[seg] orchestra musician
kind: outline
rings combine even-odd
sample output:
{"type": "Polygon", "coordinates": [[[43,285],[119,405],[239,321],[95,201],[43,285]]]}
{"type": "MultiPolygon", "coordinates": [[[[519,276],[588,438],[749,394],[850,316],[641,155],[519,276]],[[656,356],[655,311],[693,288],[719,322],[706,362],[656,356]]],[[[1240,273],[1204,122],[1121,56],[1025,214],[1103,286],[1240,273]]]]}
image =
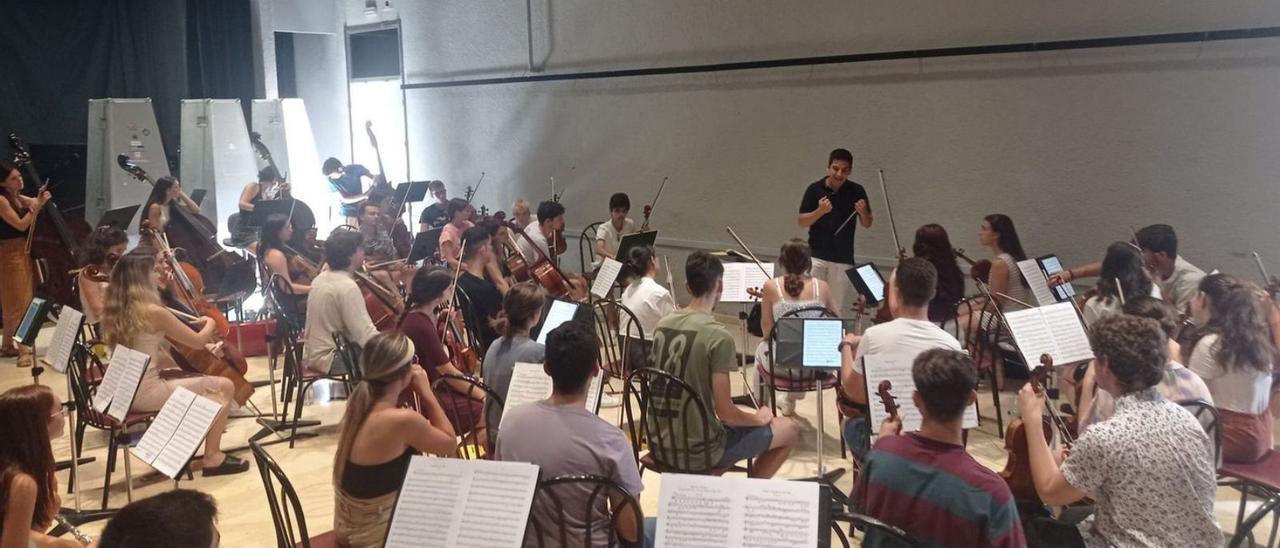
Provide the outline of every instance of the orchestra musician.
{"type": "Polygon", "coordinates": [[[264,220],[257,218],[254,212],[257,203],[264,200],[274,200],[281,199],[289,189],[289,184],[284,181],[282,177],[273,166],[268,165],[260,170],[256,181],[251,181],[245,185],[239,198],[239,214],[237,226],[232,229],[232,239],[237,247],[247,247],[254,242],[258,236],[258,231],[264,220]]]}
{"type": "MultiPolygon", "coordinates": [[[[1028,259],[1012,219],[1005,214],[990,214],[985,217],[977,233],[980,244],[990,249],[993,255],[989,275],[988,290],[995,300],[994,306],[1005,312],[1025,309],[1032,301],[1032,294],[1028,283],[1021,274],[1016,262],[1028,259]]],[[[985,330],[996,324],[996,312],[982,309],[979,313],[964,313],[957,319],[964,329],[967,345],[974,346],[981,330],[985,330]]],[[[1004,360],[995,360],[997,384],[1002,387],[1004,378],[1004,360]]],[[[978,301],[975,309],[985,308],[984,301],[978,301]]]]}
{"type": "MultiPolygon", "coordinates": [[[[555,262],[556,258],[551,252],[548,242],[554,240],[556,232],[564,230],[565,222],[565,207],[559,203],[552,201],[543,201],[538,206],[536,222],[528,224],[523,231],[530,237],[526,239],[522,238],[517,239],[517,245],[526,262],[531,265],[537,262],[541,256],[538,251],[555,262]],[[532,246],[529,240],[533,240],[532,246]]],[[[565,251],[558,248],[557,252],[565,251]]]]}
{"type": "MultiPolygon", "coordinates": [[[[400,258],[390,231],[383,218],[381,202],[375,199],[377,192],[370,193],[370,199],[360,206],[359,230],[364,237],[363,242],[364,255],[369,262],[374,263],[390,262],[400,258]]],[[[384,268],[370,270],[371,277],[393,294],[399,294],[400,290],[395,277],[403,270],[403,263],[393,263],[384,268]]]]}
{"type": "Polygon", "coordinates": [[[30,384],[7,390],[0,395],[0,432],[5,432],[5,441],[0,444],[0,547],[79,548],[85,544],[69,538],[60,538],[47,535],[61,504],[51,442],[64,434],[67,421],[62,401],[46,385],[30,384]]]}
{"type": "Polygon", "coordinates": [[[474,208],[465,200],[458,198],[450,199],[445,208],[445,215],[448,220],[442,227],[439,242],[439,255],[451,269],[456,268],[460,257],[462,233],[475,225],[471,220],[475,213],[474,208]]]}
{"type": "Polygon", "coordinates": [[[265,276],[268,281],[272,275],[278,275],[288,286],[292,295],[303,296],[308,295],[312,287],[307,283],[302,283],[303,278],[309,281],[319,273],[306,271],[308,267],[299,262],[297,256],[284,244],[292,238],[293,228],[287,216],[276,214],[269,217],[261,226],[257,253],[265,276]]]}
{"type": "Polygon", "coordinates": [[[853,294],[853,287],[845,272],[853,267],[855,235],[858,223],[864,228],[872,227],[873,217],[865,187],[848,179],[853,166],[852,154],[847,149],[835,149],[828,156],[826,176],[808,185],[804,193],[799,208],[798,225],[808,229],[808,241],[813,257],[813,275],[828,282],[839,311],[848,310],[853,294]],[[856,214],[858,218],[856,224],[851,218],[856,214]]]}
{"type": "Polygon", "coordinates": [[[216,338],[215,323],[211,318],[203,317],[196,321],[195,331],[162,305],[158,288],[162,286],[161,264],[150,250],[138,249],[123,256],[112,270],[101,325],[107,344],[112,346],[121,344],[150,356],[150,361],[135,394],[131,412],[158,412],[176,389],[182,387],[221,403],[221,408],[205,438],[202,476],[213,476],[239,473],[248,470],[249,462],[223,452],[221,442],[234,392],[232,381],[224,377],[187,373],[180,370],[169,353],[170,341],[191,348],[207,347],[216,338]]]}
{"type": "Polygon", "coordinates": [[[609,202],[610,218],[597,228],[593,252],[592,269],[598,269],[604,258],[619,259],[616,255],[619,249],[622,236],[637,231],[636,223],[627,216],[631,206],[628,195],[624,193],[615,193],[610,198],[609,202]]]}
{"type": "Polygon", "coordinates": [[[3,343],[0,347],[0,357],[18,357],[17,366],[30,368],[35,363],[33,350],[22,345],[15,345],[14,338],[18,326],[34,294],[34,271],[31,258],[27,249],[28,235],[41,209],[51,198],[51,194],[42,186],[35,199],[22,195],[23,181],[21,174],[15,165],[6,161],[0,161],[0,190],[4,195],[0,203],[0,313],[3,319],[3,343]]]}
{"type": "Polygon", "coordinates": [[[532,211],[527,201],[523,199],[518,199],[513,203],[512,210],[512,215],[515,225],[522,230],[528,226],[532,221],[532,211]]]}
{"type": "Polygon", "coordinates": [[[677,304],[671,291],[656,281],[655,277],[659,271],[658,257],[652,245],[644,245],[631,248],[624,260],[617,281],[623,288],[620,299],[622,305],[634,315],[640,331],[636,333],[628,320],[628,341],[627,370],[649,366],[652,341],[652,336],[660,320],[676,310],[677,304]]]}
{"type": "Polygon", "coordinates": [[[420,215],[419,221],[420,227],[419,232],[425,232],[433,228],[438,228],[449,222],[451,218],[446,209],[449,202],[446,185],[441,181],[433,180],[428,183],[428,191],[435,201],[424,209],[420,215]]]}
{"type": "Polygon", "coordinates": [[[504,296],[502,312],[495,322],[494,329],[502,335],[489,346],[482,362],[482,376],[487,386],[505,401],[507,397],[515,363],[542,363],[546,354],[544,345],[531,338],[531,330],[540,320],[546,297],[545,291],[534,282],[522,282],[514,285],[504,296]]]}
{"type": "Polygon", "coordinates": [[[478,336],[482,353],[486,351],[498,335],[492,323],[498,316],[502,308],[503,296],[497,285],[486,276],[488,265],[496,261],[493,248],[490,244],[492,233],[487,227],[478,226],[467,229],[463,234],[462,269],[456,284],[466,297],[463,304],[470,307],[468,317],[477,318],[478,325],[467,325],[473,335],[478,336]]]}
{"type": "Polygon", "coordinates": [[[175,205],[192,214],[199,214],[200,210],[198,205],[182,190],[180,181],[170,175],[157,179],[143,209],[146,220],[150,222],[150,227],[158,233],[164,234],[171,217],[171,208],[175,205]]]}
{"type": "Polygon", "coordinates": [[[125,253],[128,242],[127,234],[119,228],[109,225],[98,227],[91,232],[81,247],[80,268],[77,277],[80,299],[86,323],[90,325],[98,324],[101,320],[105,304],[105,299],[109,276],[114,265],[125,253]]]}
{"type": "Polygon", "coordinates": [[[1160,288],[1154,284],[1144,265],[1142,254],[1135,246],[1127,242],[1115,242],[1109,246],[1102,262],[1101,274],[1096,287],[1098,293],[1087,299],[1082,307],[1083,320],[1087,328],[1103,317],[1120,313],[1125,301],[1146,296],[1161,298],[1160,288]]]}
{"type": "Polygon", "coordinates": [[[353,278],[353,273],[364,261],[363,237],[360,232],[338,229],[329,234],[324,250],[328,269],[316,276],[308,294],[306,311],[304,364],[314,370],[333,374],[352,371],[353,364],[346,364],[345,357],[335,351],[334,334],[339,332],[357,347],[362,347],[378,332],[369,315],[361,289],[353,278]]]}
{"type": "Polygon", "coordinates": [[[357,218],[360,214],[360,205],[364,203],[368,197],[367,187],[372,185],[373,177],[370,171],[362,165],[357,164],[343,165],[338,159],[331,157],[324,161],[322,168],[322,174],[328,178],[331,190],[339,194],[339,215],[345,219],[344,223],[354,226],[358,226],[357,218]],[[364,179],[370,179],[367,184],[364,179]]]}
{"type": "Polygon", "coordinates": [[[933,264],[938,274],[936,292],[928,307],[928,317],[930,321],[940,323],[956,319],[956,304],[965,297],[965,277],[957,264],[957,256],[945,228],[937,224],[931,223],[919,227],[915,233],[912,249],[913,255],[926,260],[933,264]]]}
{"type": "MultiPolygon", "coordinates": [[[[1184,259],[1178,252],[1178,238],[1172,226],[1165,224],[1154,224],[1142,228],[1134,233],[1134,244],[1140,248],[1144,262],[1165,299],[1176,307],[1180,313],[1185,313],[1192,300],[1197,294],[1200,281],[1205,275],[1204,271],[1184,259]]],[[[1097,262],[1071,268],[1049,277],[1049,286],[1055,286],[1081,278],[1099,276],[1102,272],[1102,263],[1097,262]]]]}

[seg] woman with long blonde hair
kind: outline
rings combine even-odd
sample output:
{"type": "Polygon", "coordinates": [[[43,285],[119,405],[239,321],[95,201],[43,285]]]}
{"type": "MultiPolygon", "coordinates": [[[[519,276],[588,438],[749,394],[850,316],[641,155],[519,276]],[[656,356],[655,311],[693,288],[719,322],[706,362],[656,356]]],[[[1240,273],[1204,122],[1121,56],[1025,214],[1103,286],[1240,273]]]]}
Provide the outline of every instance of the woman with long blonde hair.
{"type": "Polygon", "coordinates": [[[411,456],[420,452],[443,456],[452,454],[456,447],[455,432],[431,389],[425,370],[417,364],[414,344],[400,332],[383,332],[370,339],[362,351],[361,362],[364,375],[348,398],[333,466],[333,481],[335,488],[334,529],[339,545],[353,548],[380,547],[384,543],[392,511],[411,456]],[[399,396],[409,388],[417,396],[422,412],[399,407],[399,396]]]}
{"type": "Polygon", "coordinates": [[[178,387],[184,387],[199,395],[218,401],[223,405],[206,436],[202,463],[204,476],[232,474],[248,470],[249,462],[224,453],[221,448],[221,438],[226,425],[229,405],[235,394],[230,379],[185,372],[179,369],[169,353],[169,340],[186,347],[197,348],[210,344],[216,334],[213,319],[203,317],[196,321],[198,332],[184,324],[171,312],[162,305],[157,288],[162,285],[155,254],[142,250],[135,250],[122,257],[112,270],[108,286],[101,325],[108,346],[122,345],[146,354],[151,358],[134,398],[131,411],[138,412],[158,411],[178,387]]]}

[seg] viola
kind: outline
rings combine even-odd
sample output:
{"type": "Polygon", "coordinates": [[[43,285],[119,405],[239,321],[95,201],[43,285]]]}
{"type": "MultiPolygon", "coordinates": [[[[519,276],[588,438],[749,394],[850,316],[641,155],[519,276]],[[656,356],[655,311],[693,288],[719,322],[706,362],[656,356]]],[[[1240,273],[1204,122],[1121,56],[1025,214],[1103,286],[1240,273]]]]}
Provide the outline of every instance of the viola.
{"type": "MultiPolygon", "coordinates": [[[[28,232],[27,249],[32,259],[39,288],[54,302],[65,305],[80,306],[76,287],[67,273],[76,268],[80,244],[92,230],[81,216],[64,216],[58,206],[51,200],[44,205],[28,232]]],[[[14,162],[39,188],[41,180],[28,149],[15,133],[10,133],[8,137],[14,152],[14,162]]]]}
{"type": "MultiPolygon", "coordinates": [[[[1005,448],[1009,457],[1005,467],[999,474],[1007,483],[1016,501],[1027,507],[1040,507],[1044,505],[1039,497],[1031,471],[1029,459],[1029,449],[1026,426],[1020,417],[1007,423],[1005,435],[1005,448]]],[[[1029,381],[1037,393],[1043,393],[1052,367],[1052,358],[1047,354],[1040,357],[1041,365],[1031,371],[1029,381]]],[[[1043,430],[1046,443],[1051,443],[1053,432],[1049,416],[1042,416],[1043,430]]]]}
{"type": "Polygon", "coordinates": [[[992,262],[986,259],[976,261],[965,255],[964,249],[956,248],[952,250],[960,259],[970,266],[970,277],[985,284],[989,283],[990,273],[992,262]]]}
{"type": "Polygon", "coordinates": [[[890,420],[898,420],[899,416],[899,406],[896,401],[896,397],[891,392],[893,386],[891,381],[887,379],[881,381],[877,388],[877,394],[882,404],[887,415],[890,420]]]}

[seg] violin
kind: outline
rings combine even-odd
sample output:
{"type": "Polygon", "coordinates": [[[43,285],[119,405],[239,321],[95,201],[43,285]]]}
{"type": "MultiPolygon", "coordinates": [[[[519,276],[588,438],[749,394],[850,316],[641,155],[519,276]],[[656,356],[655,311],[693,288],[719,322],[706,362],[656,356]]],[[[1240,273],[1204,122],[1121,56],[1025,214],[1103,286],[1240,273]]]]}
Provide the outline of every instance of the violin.
{"type": "Polygon", "coordinates": [[[654,199],[643,207],[643,222],[638,232],[646,232],[649,228],[650,217],[657,204],[668,177],[664,176],[656,193],[654,199]]]}
{"type": "MultiPolygon", "coordinates": [[[[1026,427],[1021,418],[1015,418],[1006,425],[1005,438],[1005,447],[1008,457],[1005,468],[998,474],[1006,481],[1015,500],[1019,502],[1020,514],[1022,508],[1038,508],[1044,506],[1036,489],[1029,462],[1029,449],[1026,427]]],[[[1031,371],[1029,381],[1038,394],[1043,392],[1051,368],[1044,366],[1047,360],[1051,367],[1052,362],[1047,354],[1041,357],[1041,365],[1031,371]]],[[[1043,431],[1046,443],[1051,442],[1052,432],[1048,417],[1042,417],[1044,424],[1043,431]]]]}
{"type": "Polygon", "coordinates": [[[887,415],[890,420],[899,420],[899,406],[896,401],[896,397],[891,392],[893,386],[891,380],[885,379],[880,382],[877,388],[877,394],[882,404],[887,415]]]}
{"type": "Polygon", "coordinates": [[[166,287],[178,303],[193,313],[211,318],[215,324],[215,344],[220,350],[217,354],[204,346],[193,350],[171,340],[171,354],[176,363],[185,370],[212,376],[221,376],[232,381],[234,388],[234,400],[242,406],[254,392],[254,386],[243,377],[248,368],[246,359],[237,347],[228,343],[226,339],[230,332],[230,325],[219,309],[204,298],[204,281],[199,271],[189,263],[178,261],[164,236],[153,229],[144,221],[141,231],[143,237],[151,238],[172,271],[172,278],[166,287]]]}
{"type": "Polygon", "coordinates": [[[991,261],[987,259],[983,259],[976,261],[965,255],[965,250],[961,248],[954,248],[953,253],[970,266],[970,277],[975,280],[985,284],[989,283],[990,273],[992,265],[991,261]]]}
{"type": "MultiPolygon", "coordinates": [[[[65,216],[51,199],[44,205],[28,229],[27,250],[31,257],[38,285],[43,293],[59,304],[79,306],[76,288],[71,279],[63,274],[75,268],[80,252],[80,244],[93,229],[79,216],[65,216]]],[[[37,187],[41,187],[41,179],[35,167],[31,154],[15,133],[10,133],[8,137],[14,153],[14,165],[22,169],[26,175],[37,187]]]]}

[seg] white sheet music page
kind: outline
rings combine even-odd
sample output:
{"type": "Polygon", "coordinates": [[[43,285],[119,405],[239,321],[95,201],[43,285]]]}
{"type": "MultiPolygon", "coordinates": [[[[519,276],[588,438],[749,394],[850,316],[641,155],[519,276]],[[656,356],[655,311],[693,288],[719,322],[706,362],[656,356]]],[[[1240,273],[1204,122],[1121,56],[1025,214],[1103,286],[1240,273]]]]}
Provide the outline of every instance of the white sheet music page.
{"type": "Polygon", "coordinates": [[[105,413],[114,397],[121,378],[124,374],[125,368],[115,368],[110,366],[114,363],[117,349],[124,348],[122,345],[117,345],[108,359],[106,370],[102,379],[93,397],[92,408],[101,413],[105,413]]]}
{"type": "Polygon", "coordinates": [[[596,374],[589,382],[587,390],[587,398],[585,402],[585,408],[594,414],[598,414],[602,387],[602,380],[605,373],[597,368],[596,374]]]}
{"type": "Polygon", "coordinates": [[[221,404],[208,398],[196,395],[175,432],[164,449],[151,464],[157,470],[171,478],[176,478],[181,469],[188,463],[198,447],[203,441],[217,415],[221,409],[221,404]]]}
{"type": "Polygon", "coordinates": [[[1052,332],[1058,349],[1058,354],[1051,354],[1054,360],[1055,365],[1067,365],[1086,361],[1094,358],[1089,338],[1080,319],[1071,303],[1066,301],[1041,308],[1042,313],[1046,324],[1052,332]]]}
{"type": "Polygon", "coordinates": [[[517,548],[521,546],[538,474],[538,467],[528,463],[450,459],[413,456],[393,514],[386,545],[393,548],[409,547],[517,548]]]}
{"type": "MultiPolygon", "coordinates": [[[[913,363],[919,353],[866,354],[863,359],[864,373],[866,379],[872,429],[873,437],[881,424],[888,416],[878,396],[878,388],[881,382],[887,380],[891,383],[890,392],[899,407],[898,411],[904,433],[918,431],[922,423],[922,412],[914,405],[913,396],[916,388],[911,372],[913,363]]],[[[965,429],[978,427],[977,409],[973,406],[969,406],[965,409],[962,425],[965,429]]]]}
{"type": "Polygon", "coordinates": [[[183,387],[178,387],[171,395],[131,452],[141,460],[149,464],[153,463],[168,444],[177,430],[192,402],[196,397],[195,393],[183,387]]]}
{"type": "Polygon", "coordinates": [[[1037,302],[1037,306],[1044,306],[1056,303],[1057,301],[1047,283],[1047,279],[1040,267],[1038,263],[1035,259],[1027,259],[1016,263],[1024,278],[1027,282],[1037,302]]]}
{"type": "Polygon", "coordinates": [[[614,285],[623,264],[618,261],[608,257],[604,258],[593,282],[591,289],[591,293],[597,297],[604,298],[608,295],[609,291],[614,285]]]}
{"type": "Polygon", "coordinates": [[[763,263],[764,268],[769,274],[762,272],[755,262],[741,262],[739,263],[724,263],[725,270],[723,280],[724,290],[721,300],[723,302],[752,302],[756,299],[746,292],[748,288],[761,288],[766,281],[771,277],[774,270],[774,263],[763,263]]]}
{"type": "Polygon", "coordinates": [[[1039,362],[1039,358],[1044,352],[1056,357],[1060,353],[1055,341],[1054,334],[1046,322],[1041,307],[1004,313],[1006,322],[1027,365],[1034,368],[1039,362]]]}
{"type": "Polygon", "coordinates": [[[118,384],[114,388],[114,393],[109,407],[105,413],[119,421],[124,421],[132,404],[133,399],[142,377],[151,359],[148,355],[118,344],[112,355],[111,365],[107,369],[121,368],[118,384]]]}
{"type": "Polygon", "coordinates": [[[661,478],[656,547],[661,548],[786,548],[817,545],[819,501],[820,492],[818,483],[676,474],[663,474],[661,478]]]}
{"type": "MultiPolygon", "coordinates": [[[[535,363],[515,362],[503,409],[503,419],[514,408],[526,404],[544,400],[550,397],[553,391],[553,384],[551,378],[545,373],[544,364],[535,363]]],[[[593,412],[598,412],[599,398],[603,374],[602,370],[598,372],[590,381],[587,390],[587,397],[584,408],[593,412]]]]}
{"type": "Polygon", "coordinates": [[[59,315],[57,323],[46,354],[53,370],[59,373],[66,374],[73,348],[82,326],[83,314],[70,306],[63,306],[59,315]]]}

